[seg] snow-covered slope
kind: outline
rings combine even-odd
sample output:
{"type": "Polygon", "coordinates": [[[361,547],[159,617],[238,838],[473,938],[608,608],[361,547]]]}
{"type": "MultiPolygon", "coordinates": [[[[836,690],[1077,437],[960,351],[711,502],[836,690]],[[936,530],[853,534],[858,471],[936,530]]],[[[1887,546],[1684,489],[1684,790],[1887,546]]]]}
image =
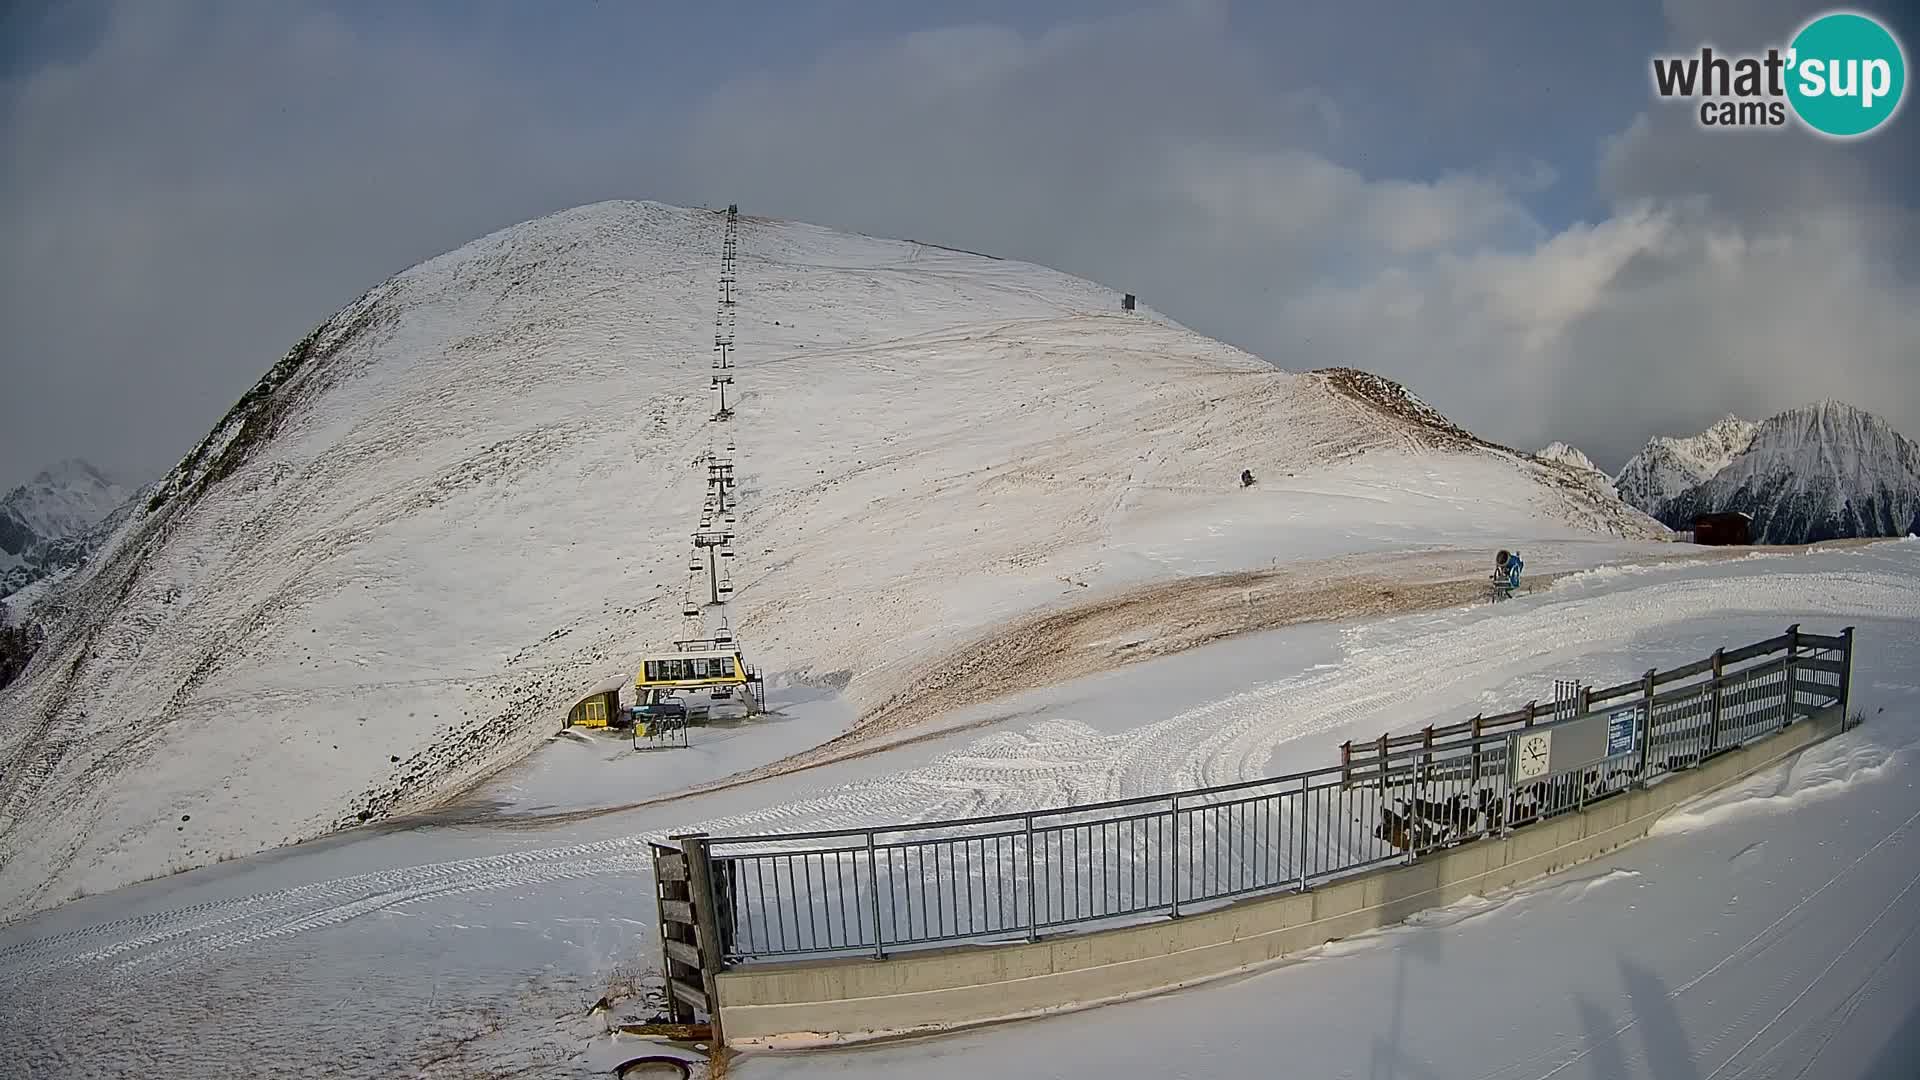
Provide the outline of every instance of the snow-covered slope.
{"type": "Polygon", "coordinates": [[[1623,501],[1657,517],[1667,501],[1717,474],[1750,445],[1758,426],[1729,414],[1697,436],[1682,438],[1655,436],[1624,465],[1614,482],[1623,501]]]}
{"type": "Polygon", "coordinates": [[[1543,465],[1555,483],[1580,494],[1581,498],[1597,508],[1607,508],[1610,518],[1622,532],[1631,529],[1631,523],[1645,517],[1642,511],[1626,502],[1615,488],[1613,479],[1595,465],[1582,451],[1563,442],[1554,441],[1531,456],[1543,465]]]}
{"type": "Polygon", "coordinates": [[[128,499],[131,489],[83,460],[69,459],[47,468],[0,500],[0,597],[4,597],[49,574],[79,564],[89,549],[89,533],[128,499]]]}
{"type": "Polygon", "coordinates": [[[559,725],[574,698],[680,635],[688,550],[715,438],[737,440],[740,508],[734,628],[770,677],[831,682],[860,710],[906,692],[916,671],[1008,617],[1106,588],[1322,554],[1469,538],[1491,544],[1556,535],[1665,535],[1655,523],[1560,477],[1555,467],[1466,437],[1389,381],[1337,373],[1291,374],[1148,313],[1121,314],[1119,293],[1031,265],[751,217],[741,219],[733,423],[707,422],[722,215],[642,203],[603,203],[510,227],[379,285],[298,343],[133,513],[89,566],[38,604],[50,637],[20,681],[0,694],[0,914],[421,806],[521,753],[559,725]]]}
{"type": "Polygon", "coordinates": [[[1754,542],[1778,544],[1808,543],[1843,537],[1898,536],[1920,529],[1920,447],[1875,415],[1839,401],[1826,401],[1784,412],[1761,423],[1747,448],[1711,478],[1666,502],[1659,515],[1675,528],[1688,528],[1697,513],[1732,510],[1752,513],[1754,542]]]}

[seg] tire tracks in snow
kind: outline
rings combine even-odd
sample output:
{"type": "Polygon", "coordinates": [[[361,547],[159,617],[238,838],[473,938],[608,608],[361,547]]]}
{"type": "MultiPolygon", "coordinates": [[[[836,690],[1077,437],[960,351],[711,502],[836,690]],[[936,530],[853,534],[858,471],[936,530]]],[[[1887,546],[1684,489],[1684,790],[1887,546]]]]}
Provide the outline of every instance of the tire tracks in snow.
{"type": "Polygon", "coordinates": [[[158,975],[229,950],[336,925],[372,913],[471,892],[537,887],[561,881],[608,875],[651,876],[651,858],[643,836],[629,836],[555,848],[533,848],[461,860],[394,868],[246,896],[225,898],[106,922],[0,946],[0,991],[8,992],[57,972],[85,971],[125,977],[158,975]]]}

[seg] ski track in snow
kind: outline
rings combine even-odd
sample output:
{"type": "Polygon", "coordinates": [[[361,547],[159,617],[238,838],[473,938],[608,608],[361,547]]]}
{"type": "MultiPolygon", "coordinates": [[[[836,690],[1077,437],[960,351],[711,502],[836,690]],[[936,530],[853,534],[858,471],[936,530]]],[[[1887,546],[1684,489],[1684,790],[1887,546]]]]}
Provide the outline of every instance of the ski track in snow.
{"type": "MultiPolygon", "coordinates": [[[[1019,811],[1250,779],[1263,775],[1276,747],[1297,743],[1313,765],[1330,763],[1335,740],[1392,728],[1408,686],[1425,684],[1433,692],[1498,683],[1515,671],[1539,670],[1673,623],[1757,611],[1800,611],[1810,618],[1875,616],[1920,621],[1920,596],[1907,577],[1851,570],[1814,573],[1772,573],[1673,581],[1557,601],[1515,603],[1466,622],[1393,620],[1349,629],[1342,663],[1247,690],[1120,734],[1102,733],[1080,723],[1045,718],[1022,731],[996,731],[917,769],[818,792],[790,802],[699,824],[714,834],[814,829],[1019,811]]],[[[643,881],[651,874],[647,840],[672,830],[389,869],[111,921],[0,946],[0,991],[10,992],[60,973],[90,972],[120,979],[152,979],[233,950],[337,926],[353,919],[467,893],[531,889],[561,881],[619,874],[643,881]]],[[[1881,761],[1810,759],[1784,782],[1798,794],[1864,779],[1840,774],[1886,764],[1881,761]]],[[[1667,827],[1678,831],[1719,820],[1782,782],[1761,779],[1689,810],[1667,827]]]]}

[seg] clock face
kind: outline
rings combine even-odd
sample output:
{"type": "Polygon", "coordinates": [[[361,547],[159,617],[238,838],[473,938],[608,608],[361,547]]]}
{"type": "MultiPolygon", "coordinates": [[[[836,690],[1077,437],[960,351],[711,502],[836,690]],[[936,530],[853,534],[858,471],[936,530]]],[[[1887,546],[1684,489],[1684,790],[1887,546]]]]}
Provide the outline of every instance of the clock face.
{"type": "Polygon", "coordinates": [[[1550,732],[1536,732],[1521,736],[1516,743],[1516,757],[1515,774],[1518,779],[1532,779],[1546,774],[1549,768],[1550,756],[1550,732]]]}

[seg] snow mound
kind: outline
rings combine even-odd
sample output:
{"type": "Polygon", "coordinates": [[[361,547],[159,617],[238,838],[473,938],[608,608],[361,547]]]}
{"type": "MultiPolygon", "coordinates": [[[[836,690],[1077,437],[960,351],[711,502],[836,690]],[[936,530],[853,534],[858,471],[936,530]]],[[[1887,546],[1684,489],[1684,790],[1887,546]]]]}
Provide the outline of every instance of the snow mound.
{"type": "Polygon", "coordinates": [[[1892,775],[1900,755],[1866,739],[1861,733],[1817,744],[1784,765],[1766,771],[1668,813],[1653,825],[1650,836],[1685,833],[1755,815],[1791,812],[1815,802],[1836,798],[1859,786],[1892,775]]]}
{"type": "Polygon", "coordinates": [[[705,495],[705,460],[717,437],[736,439],[741,512],[732,626],[771,679],[842,680],[856,710],[909,691],[916,671],[1006,620],[1090,590],[1452,536],[1507,541],[1559,535],[1663,535],[1652,521],[1556,477],[1544,463],[1477,441],[1395,384],[1353,371],[1297,376],[1148,313],[1122,313],[1120,293],[1036,266],[754,217],[740,218],[734,422],[714,425],[709,385],[722,215],[649,203],[588,205],[502,230],[381,283],[295,345],[131,512],[88,565],[35,605],[49,638],[18,682],[0,692],[0,912],[15,912],[428,805],[542,742],[581,695],[686,632],[687,540],[705,495]]]}

